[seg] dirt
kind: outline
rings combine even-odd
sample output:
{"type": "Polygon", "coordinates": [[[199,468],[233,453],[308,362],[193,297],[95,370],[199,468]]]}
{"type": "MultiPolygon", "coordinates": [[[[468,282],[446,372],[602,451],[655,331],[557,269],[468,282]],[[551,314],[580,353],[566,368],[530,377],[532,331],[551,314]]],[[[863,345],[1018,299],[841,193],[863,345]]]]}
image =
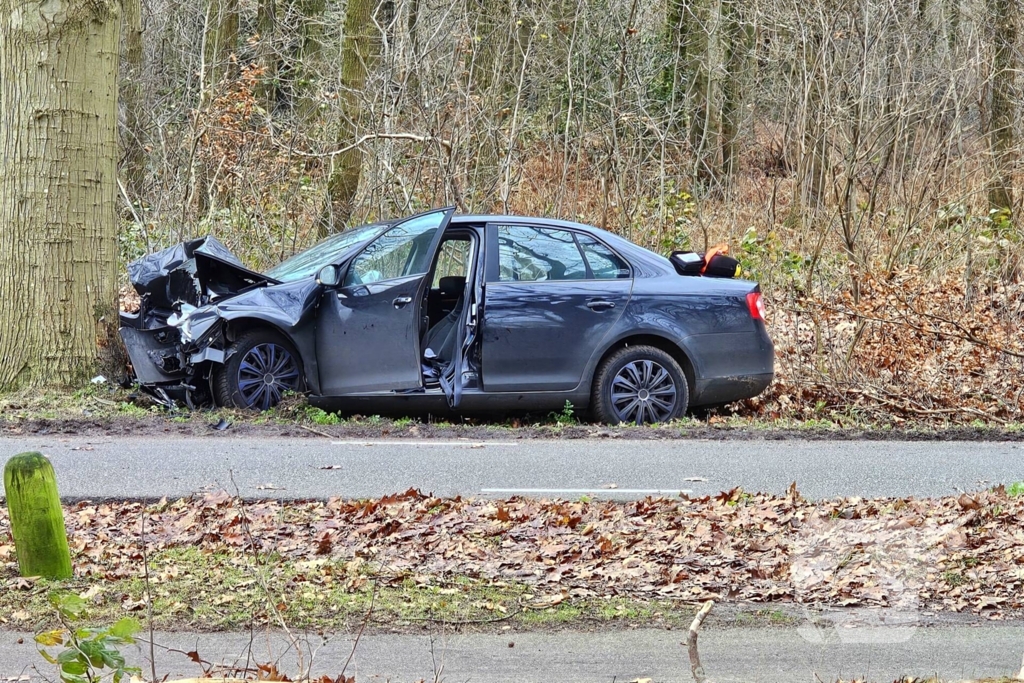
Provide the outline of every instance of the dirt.
{"type": "Polygon", "coordinates": [[[750,427],[689,422],[679,426],[643,427],[611,427],[595,424],[521,424],[516,426],[478,421],[461,423],[401,422],[390,420],[349,420],[333,425],[304,424],[300,422],[278,420],[263,422],[244,416],[233,419],[211,413],[197,412],[183,418],[156,414],[143,416],[121,415],[99,417],[15,418],[0,418],[0,435],[15,436],[55,434],[89,436],[208,436],[213,438],[236,435],[247,436],[348,439],[465,439],[478,441],[520,439],[601,439],[664,440],[679,439],[702,440],[793,440],[962,441],[1024,441],[1024,432],[985,427],[952,427],[944,429],[847,429],[822,427],[786,428],[757,425],[750,427]]]}

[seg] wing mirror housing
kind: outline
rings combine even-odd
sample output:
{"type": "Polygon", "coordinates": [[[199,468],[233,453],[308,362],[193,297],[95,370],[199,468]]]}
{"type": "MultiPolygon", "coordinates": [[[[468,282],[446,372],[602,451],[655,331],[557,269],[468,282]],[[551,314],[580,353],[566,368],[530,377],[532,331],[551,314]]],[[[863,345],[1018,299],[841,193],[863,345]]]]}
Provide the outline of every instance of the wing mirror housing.
{"type": "Polygon", "coordinates": [[[316,280],[318,284],[329,287],[335,287],[339,285],[341,281],[341,269],[336,265],[331,264],[321,268],[317,275],[316,280]]]}

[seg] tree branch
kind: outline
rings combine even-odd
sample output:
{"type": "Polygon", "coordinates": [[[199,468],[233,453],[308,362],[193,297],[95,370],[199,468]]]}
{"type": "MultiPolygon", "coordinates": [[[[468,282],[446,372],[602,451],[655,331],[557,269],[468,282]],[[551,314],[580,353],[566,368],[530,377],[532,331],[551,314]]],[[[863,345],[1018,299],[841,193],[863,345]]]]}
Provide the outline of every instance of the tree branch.
{"type": "Polygon", "coordinates": [[[705,683],[706,679],[705,672],[700,660],[697,645],[698,631],[706,617],[710,612],[714,604],[714,600],[708,600],[699,610],[689,628],[686,644],[688,649],[688,653],[691,666],[691,671],[696,683],[705,683]]]}

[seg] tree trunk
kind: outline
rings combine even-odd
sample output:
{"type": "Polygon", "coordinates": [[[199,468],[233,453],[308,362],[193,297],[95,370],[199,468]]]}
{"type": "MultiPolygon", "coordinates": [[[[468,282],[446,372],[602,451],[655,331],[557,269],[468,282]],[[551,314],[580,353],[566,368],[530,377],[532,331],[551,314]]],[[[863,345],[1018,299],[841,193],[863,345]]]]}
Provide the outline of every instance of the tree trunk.
{"type": "Polygon", "coordinates": [[[413,87],[418,80],[418,67],[420,56],[419,29],[418,24],[420,17],[420,0],[409,0],[409,4],[407,20],[407,28],[409,39],[409,50],[410,64],[412,67],[410,85],[413,87]]]}
{"type": "MultiPolygon", "coordinates": [[[[368,71],[379,50],[379,40],[373,20],[374,0],[349,0],[346,14],[341,61],[341,104],[336,143],[339,149],[353,145],[359,136],[362,98],[368,71]]],[[[328,195],[323,214],[318,226],[321,237],[325,236],[347,222],[353,212],[353,205],[360,181],[362,162],[362,149],[358,146],[333,156],[327,184],[328,195]]]]}
{"type": "Polygon", "coordinates": [[[993,24],[994,52],[992,69],[989,126],[989,138],[994,167],[988,193],[989,205],[995,209],[1012,210],[1012,191],[1015,141],[1014,126],[1018,104],[1016,81],[1017,62],[1015,52],[1019,11],[1017,5],[1018,0],[989,0],[991,20],[993,24]]]}
{"type": "Polygon", "coordinates": [[[689,136],[693,151],[695,176],[698,181],[708,186],[716,185],[720,179],[720,168],[718,162],[720,110],[712,74],[714,70],[711,29],[717,10],[716,3],[709,0],[692,0],[690,21],[686,36],[687,44],[686,48],[690,123],[689,136]]]}
{"type": "Polygon", "coordinates": [[[279,94],[278,81],[279,73],[279,55],[277,49],[277,8],[275,0],[258,0],[256,24],[259,40],[256,50],[257,65],[263,70],[256,95],[257,99],[268,115],[272,115],[276,107],[279,94]]]}
{"type": "Polygon", "coordinates": [[[145,132],[146,122],[143,92],[143,49],[141,7],[141,0],[124,0],[124,68],[121,92],[125,119],[121,137],[123,152],[122,171],[129,198],[134,204],[142,198],[145,178],[145,132]]]}
{"type": "MultiPolygon", "coordinates": [[[[668,0],[666,19],[666,35],[670,50],[671,60],[662,75],[662,79],[668,89],[668,104],[670,112],[678,115],[685,106],[686,99],[685,94],[689,79],[687,50],[689,46],[689,37],[693,27],[690,15],[691,10],[689,0],[668,0]]],[[[673,127],[681,120],[673,117],[672,121],[673,127]]]]}
{"type": "Polygon", "coordinates": [[[208,7],[207,25],[204,58],[207,67],[206,78],[206,86],[212,92],[216,93],[221,82],[226,78],[233,78],[237,73],[237,65],[232,58],[237,49],[239,25],[238,0],[210,0],[208,7]]]}
{"type": "Polygon", "coordinates": [[[296,57],[298,81],[294,86],[296,112],[301,125],[314,125],[319,119],[318,115],[320,101],[318,97],[318,89],[323,43],[324,12],[326,8],[326,0],[301,0],[298,4],[302,15],[301,36],[296,57]]]}
{"type": "Polygon", "coordinates": [[[950,52],[955,54],[958,50],[960,45],[960,39],[961,9],[960,4],[961,0],[946,0],[947,22],[947,46],[950,52]]]}
{"type": "Polygon", "coordinates": [[[826,126],[823,113],[823,82],[825,78],[820,56],[824,44],[822,36],[816,31],[809,36],[810,46],[806,49],[807,59],[804,64],[804,75],[806,92],[805,105],[800,113],[803,118],[803,147],[799,165],[800,207],[815,210],[821,208],[824,199],[826,178],[830,170],[830,165],[826,126]]]}
{"type": "Polygon", "coordinates": [[[117,145],[117,85],[121,5],[111,0],[67,0],[41,3],[37,0],[0,0],[0,144],[4,157],[0,173],[0,329],[0,391],[31,385],[70,384],[89,376],[96,363],[98,342],[102,345],[116,320],[116,281],[118,248],[115,217],[117,145]]]}
{"type": "Polygon", "coordinates": [[[752,63],[750,56],[753,46],[753,26],[745,20],[742,10],[742,4],[734,0],[723,0],[721,9],[723,28],[725,76],[724,74],[721,134],[722,179],[725,186],[730,184],[738,166],[739,144],[742,125],[744,117],[743,107],[746,88],[750,81],[748,72],[752,63]]]}

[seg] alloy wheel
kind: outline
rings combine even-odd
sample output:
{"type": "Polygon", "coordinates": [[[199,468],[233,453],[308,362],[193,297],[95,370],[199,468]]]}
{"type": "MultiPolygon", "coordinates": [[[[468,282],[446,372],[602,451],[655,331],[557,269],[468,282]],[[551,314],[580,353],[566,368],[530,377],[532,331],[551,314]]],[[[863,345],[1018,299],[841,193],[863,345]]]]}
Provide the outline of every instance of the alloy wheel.
{"type": "Polygon", "coordinates": [[[666,421],[674,414],[677,397],[677,388],[671,373],[658,362],[651,360],[636,360],[624,365],[615,376],[611,384],[611,403],[616,416],[623,422],[634,422],[638,425],[666,421]]]}
{"type": "Polygon", "coordinates": [[[238,375],[238,389],[247,406],[266,410],[277,404],[286,390],[297,390],[299,381],[299,370],[295,358],[287,349],[278,344],[268,342],[256,345],[246,352],[239,366],[238,375]]]}

